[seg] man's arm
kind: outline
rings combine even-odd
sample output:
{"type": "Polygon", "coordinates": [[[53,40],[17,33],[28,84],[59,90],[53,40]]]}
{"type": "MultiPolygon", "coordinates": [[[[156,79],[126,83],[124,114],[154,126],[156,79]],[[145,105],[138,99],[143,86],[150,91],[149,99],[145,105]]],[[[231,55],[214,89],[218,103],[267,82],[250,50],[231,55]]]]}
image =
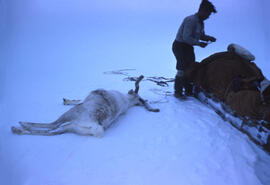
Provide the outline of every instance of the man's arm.
{"type": "Polygon", "coordinates": [[[184,25],[183,36],[183,40],[187,43],[193,46],[195,45],[199,46],[203,48],[207,46],[207,43],[203,42],[199,42],[200,36],[195,34],[196,33],[196,29],[197,23],[192,19],[187,19],[189,20],[185,20],[184,25]]]}
{"type": "Polygon", "coordinates": [[[207,41],[215,42],[216,40],[216,38],[211,36],[207,35],[203,32],[200,38],[200,40],[208,42],[207,41]]]}
{"type": "Polygon", "coordinates": [[[193,46],[194,45],[198,45],[200,44],[199,40],[194,33],[196,28],[196,22],[192,19],[188,19],[184,21],[183,38],[184,41],[189,44],[193,46]]]}

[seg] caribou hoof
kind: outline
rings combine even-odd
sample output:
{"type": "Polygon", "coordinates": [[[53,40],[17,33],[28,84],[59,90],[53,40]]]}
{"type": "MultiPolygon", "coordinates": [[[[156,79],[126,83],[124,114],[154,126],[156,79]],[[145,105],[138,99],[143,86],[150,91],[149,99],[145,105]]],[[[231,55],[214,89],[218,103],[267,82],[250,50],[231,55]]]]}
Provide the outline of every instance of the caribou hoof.
{"type": "Polygon", "coordinates": [[[22,134],[22,130],[19,128],[15,127],[11,127],[11,129],[14,134],[18,134],[21,135],[22,134]]]}

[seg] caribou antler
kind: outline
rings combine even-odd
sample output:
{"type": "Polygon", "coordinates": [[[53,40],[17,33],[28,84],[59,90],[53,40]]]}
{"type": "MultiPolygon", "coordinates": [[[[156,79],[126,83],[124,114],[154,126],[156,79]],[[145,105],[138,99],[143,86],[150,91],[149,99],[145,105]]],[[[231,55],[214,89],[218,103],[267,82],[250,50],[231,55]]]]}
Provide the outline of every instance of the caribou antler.
{"type": "MultiPolygon", "coordinates": [[[[148,101],[143,99],[139,96],[138,95],[139,99],[139,100],[144,107],[149,111],[153,112],[157,112],[161,111],[159,109],[155,109],[150,106],[147,102],[148,101]]],[[[137,94],[138,94],[139,89],[139,85],[140,81],[145,77],[142,75],[140,76],[136,79],[135,85],[135,89],[134,93],[137,94]]]]}
{"type": "Polygon", "coordinates": [[[148,101],[141,98],[139,98],[139,100],[142,104],[148,111],[154,112],[158,112],[161,110],[159,109],[155,109],[150,106],[147,102],[148,101]]]}
{"type": "Polygon", "coordinates": [[[145,77],[142,75],[140,76],[139,76],[135,83],[135,93],[138,94],[139,89],[139,85],[140,81],[145,77]]]}

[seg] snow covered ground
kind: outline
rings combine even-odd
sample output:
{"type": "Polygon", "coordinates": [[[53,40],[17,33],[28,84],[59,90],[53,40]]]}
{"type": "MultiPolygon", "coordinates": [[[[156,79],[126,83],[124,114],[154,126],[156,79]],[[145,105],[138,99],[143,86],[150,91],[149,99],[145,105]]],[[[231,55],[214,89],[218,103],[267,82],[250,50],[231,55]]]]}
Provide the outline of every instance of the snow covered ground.
{"type": "MultiPolygon", "coordinates": [[[[162,92],[174,90],[171,83],[169,87],[160,87],[149,81],[141,81],[139,94],[150,101],[159,101],[151,105],[161,109],[160,113],[147,112],[143,107],[134,107],[118,119],[112,127],[106,131],[103,138],[86,137],[69,134],[51,137],[41,136],[19,136],[11,134],[10,127],[18,124],[18,121],[49,122],[53,121],[70,108],[62,105],[62,98],[84,99],[90,91],[98,88],[113,89],[125,92],[134,87],[134,83],[122,80],[126,76],[106,74],[103,72],[122,69],[136,69],[127,72],[132,76],[144,75],[147,77],[154,76],[175,77],[175,60],[171,50],[171,44],[182,19],[196,11],[201,0],[187,0],[179,1],[171,0],[163,1],[135,0],[129,3],[119,0],[113,4],[105,1],[67,0],[23,0],[2,1],[1,6],[1,23],[1,48],[0,81],[1,85],[0,100],[0,184],[7,185],[154,185],[218,185],[266,185],[270,183],[270,156],[255,145],[249,139],[220,118],[215,112],[196,100],[180,101],[171,96],[165,97],[162,92]]],[[[204,49],[196,48],[197,62],[215,52],[224,51],[229,43],[233,42],[248,48],[256,57],[255,61],[266,76],[270,78],[269,62],[266,58],[269,30],[265,26],[268,14],[262,11],[270,3],[260,4],[255,0],[228,0],[224,2],[213,0],[218,12],[205,22],[206,33],[216,36],[217,41],[204,49]]]]}

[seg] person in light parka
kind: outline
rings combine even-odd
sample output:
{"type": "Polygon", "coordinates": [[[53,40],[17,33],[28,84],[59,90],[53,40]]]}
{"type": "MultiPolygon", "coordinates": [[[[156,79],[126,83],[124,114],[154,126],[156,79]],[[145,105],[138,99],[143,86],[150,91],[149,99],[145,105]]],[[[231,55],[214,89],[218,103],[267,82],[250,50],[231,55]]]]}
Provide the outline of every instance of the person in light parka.
{"type": "Polygon", "coordinates": [[[192,95],[192,86],[189,82],[188,77],[188,70],[191,64],[191,63],[195,62],[194,46],[199,46],[203,48],[207,47],[207,42],[215,42],[216,38],[205,34],[204,29],[204,21],[209,18],[210,15],[217,12],[213,4],[207,0],[202,0],[198,12],[193,15],[186,17],[183,21],[178,31],[175,39],[173,43],[172,49],[177,61],[176,67],[177,73],[175,77],[175,81],[174,88],[175,91],[174,95],[179,98],[192,95]],[[183,91],[184,88],[184,93],[183,91]]]}

